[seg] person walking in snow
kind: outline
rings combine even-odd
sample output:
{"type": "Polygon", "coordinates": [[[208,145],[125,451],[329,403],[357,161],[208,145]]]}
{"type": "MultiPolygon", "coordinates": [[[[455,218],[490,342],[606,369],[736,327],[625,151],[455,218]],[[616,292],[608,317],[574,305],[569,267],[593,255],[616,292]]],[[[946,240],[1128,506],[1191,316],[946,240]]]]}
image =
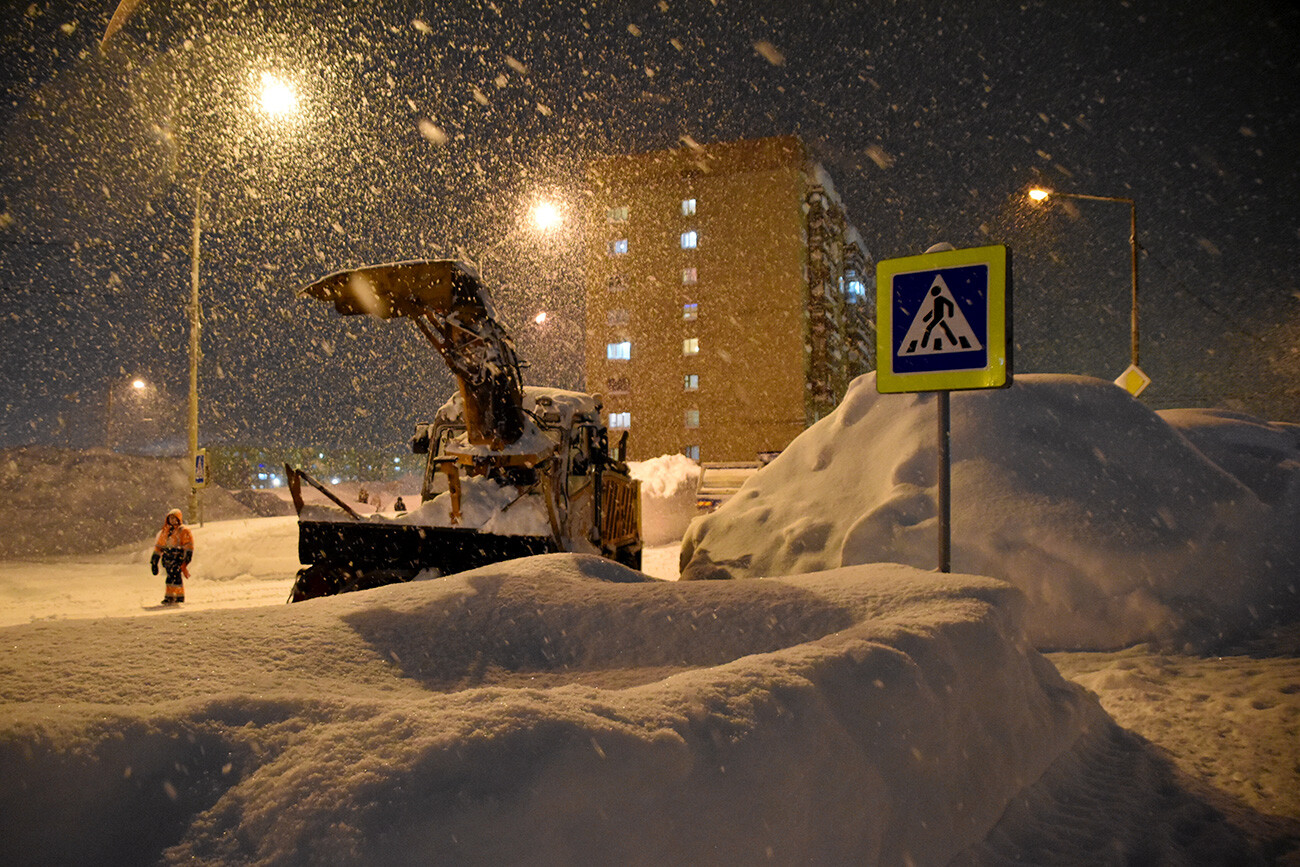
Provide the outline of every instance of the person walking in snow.
{"type": "Polygon", "coordinates": [[[188,576],[188,565],[191,561],[194,547],[192,533],[182,522],[183,515],[180,509],[172,509],[167,514],[162,528],[157,535],[150,563],[153,575],[158,575],[160,560],[166,573],[164,604],[184,603],[183,577],[188,576]]]}

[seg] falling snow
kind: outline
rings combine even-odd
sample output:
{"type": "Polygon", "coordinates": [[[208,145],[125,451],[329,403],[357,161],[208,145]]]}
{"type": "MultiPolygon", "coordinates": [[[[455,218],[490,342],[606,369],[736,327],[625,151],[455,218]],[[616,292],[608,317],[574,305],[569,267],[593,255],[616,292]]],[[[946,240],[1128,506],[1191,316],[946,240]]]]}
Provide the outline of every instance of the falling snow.
{"type": "MultiPolygon", "coordinates": [[[[105,42],[114,1],[45,0],[0,10],[0,519],[0,861],[7,863],[914,863],[1294,863],[1300,834],[1296,617],[1300,292],[1295,278],[1300,11],[1289,4],[1156,3],[866,4],[374,2],[325,11],[317,2],[124,3],[105,42]],[[535,384],[583,390],[584,303],[585,163],[595,157],[793,133],[826,169],[874,260],[1000,242],[1014,251],[1014,389],[954,396],[954,576],[930,573],[934,526],[931,398],[876,395],[868,377],[718,513],[693,522],[695,464],[673,455],[642,463],[647,576],[571,553],[294,606],[281,605],[298,565],[293,517],[258,517],[231,494],[212,491],[186,610],[158,613],[146,542],[164,506],[184,495],[184,453],[192,274],[199,275],[201,442],[402,451],[414,423],[431,419],[455,384],[416,330],[329,315],[296,294],[322,274],[374,262],[457,257],[481,267],[535,384]],[[1131,362],[1131,251],[1139,251],[1141,366],[1154,380],[1139,404],[1109,383],[1131,362]],[[1082,199],[1029,203],[1030,186],[1135,201],[1136,239],[1125,207],[1082,199]],[[524,216],[539,197],[561,204],[560,231],[538,232],[524,216]]],[[[735,292],[723,329],[744,333],[749,261],[706,276],[735,292]]]]}

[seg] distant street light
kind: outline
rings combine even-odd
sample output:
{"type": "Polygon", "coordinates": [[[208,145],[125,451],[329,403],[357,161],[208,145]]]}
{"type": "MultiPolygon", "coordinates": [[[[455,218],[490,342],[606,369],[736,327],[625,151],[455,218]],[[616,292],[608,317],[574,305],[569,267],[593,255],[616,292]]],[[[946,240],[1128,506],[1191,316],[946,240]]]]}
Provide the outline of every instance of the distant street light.
{"type": "MultiPolygon", "coordinates": [[[[559,228],[563,222],[563,215],[560,207],[549,201],[543,200],[534,205],[529,214],[531,225],[535,231],[546,233],[559,228]]],[[[516,236],[520,230],[516,228],[508,232],[503,237],[480,252],[476,266],[480,279],[486,283],[486,262],[490,254],[516,236]]]]}
{"type": "MultiPolygon", "coordinates": [[[[191,255],[191,288],[189,310],[190,325],[189,370],[188,435],[190,490],[188,506],[190,520],[202,522],[199,514],[200,490],[193,482],[198,455],[198,372],[200,356],[201,309],[200,302],[201,223],[203,186],[211,166],[200,171],[195,184],[191,255]]],[[[292,117],[298,113],[297,95],[289,83],[271,73],[263,72],[260,77],[260,87],[254,104],[269,118],[276,119],[292,117]]]]}
{"type": "MultiPolygon", "coordinates": [[[[114,413],[114,394],[119,385],[119,381],[110,380],[107,391],[105,414],[105,449],[113,450],[112,428],[114,413]]],[[[137,406],[143,406],[144,401],[148,399],[148,392],[152,390],[152,386],[142,378],[135,378],[128,382],[133,394],[128,397],[133,397],[137,406]]],[[[143,418],[142,421],[151,421],[151,418],[143,418]]]]}
{"type": "Polygon", "coordinates": [[[533,225],[540,231],[546,231],[558,227],[562,222],[562,215],[559,209],[555,204],[548,201],[542,201],[535,205],[532,212],[533,225]]]}
{"type": "Polygon", "coordinates": [[[1130,212],[1131,280],[1131,363],[1134,368],[1139,368],[1139,305],[1138,252],[1139,248],[1137,238],[1135,201],[1131,198],[1089,195],[1054,191],[1038,188],[1028,191],[1029,198],[1036,202],[1043,202],[1053,196],[1084,200],[1122,203],[1128,205],[1130,212]]]}
{"type": "Polygon", "coordinates": [[[261,88],[258,98],[258,103],[262,111],[269,116],[276,117],[284,117],[296,114],[298,107],[297,94],[289,83],[269,72],[262,72],[261,77],[261,88]]]}

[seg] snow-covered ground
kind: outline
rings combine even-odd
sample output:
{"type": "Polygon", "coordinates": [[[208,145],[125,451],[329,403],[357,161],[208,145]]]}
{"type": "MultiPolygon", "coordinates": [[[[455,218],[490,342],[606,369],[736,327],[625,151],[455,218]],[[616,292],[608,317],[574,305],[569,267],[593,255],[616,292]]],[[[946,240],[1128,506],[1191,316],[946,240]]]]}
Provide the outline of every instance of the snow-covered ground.
{"type": "MultiPolygon", "coordinates": [[[[1246,509],[1256,523],[1280,521],[1293,502],[1294,429],[1216,413],[1136,414],[1087,381],[1026,381],[1026,393],[999,393],[1041,444],[1031,450],[961,395],[954,396],[954,513],[993,461],[1015,476],[993,510],[1007,553],[1089,551],[1087,559],[1020,588],[974,575],[943,576],[908,565],[823,563],[757,580],[674,582],[677,544],[648,548],[642,574],[589,558],[553,554],[455,576],[284,606],[296,563],[294,519],[237,517],[195,527],[197,553],[182,609],[160,610],[162,582],[147,571],[148,540],[163,511],[133,535],[88,541],[103,553],[0,561],[0,863],[871,863],[894,864],[1300,863],[1300,618],[1267,593],[1272,610],[1206,656],[1166,640],[1190,636],[1186,617],[1147,643],[1111,651],[1037,653],[1045,622],[1035,592],[1063,574],[1070,594],[1104,563],[1124,565],[1120,535],[1144,565],[1188,542],[1174,531],[1195,514],[1178,499],[1211,463],[1212,486],[1193,490],[1246,509]],[[1111,511],[1055,537],[1090,489],[1070,473],[1079,462],[1108,499],[1161,516],[1160,533],[1139,535],[1111,511]],[[1123,431],[1139,465],[1109,455],[1108,428],[1123,431]]],[[[837,526],[884,514],[873,500],[853,504],[844,490],[889,491],[897,506],[900,466],[914,466],[908,484],[926,492],[924,400],[900,396],[898,406],[874,411],[884,427],[827,419],[756,477],[774,537],[788,550],[796,520],[779,514],[778,488],[803,505],[799,518],[837,526]],[[780,474],[812,454],[836,469],[820,501],[780,474]],[[861,453],[852,471],[838,462],[850,447],[861,453]]],[[[1198,548],[1206,573],[1222,577],[1224,561],[1255,567],[1261,533],[1242,534],[1245,554],[1198,548]]],[[[750,496],[693,525],[690,551],[723,550],[722,521],[750,496]]],[[[637,468],[648,492],[672,492],[689,466],[666,461],[637,468]]],[[[1262,573],[1251,571],[1219,599],[1234,610],[1255,602],[1262,573]]],[[[78,481],[45,477],[50,499],[81,502],[78,481]]],[[[1151,587],[1176,579],[1201,592],[1201,577],[1184,564],[1172,580],[1142,567],[1151,587]]],[[[956,524],[957,566],[973,551],[993,550],[956,524]]],[[[888,552],[908,554],[909,524],[896,522],[888,552]]],[[[28,514],[2,532],[39,533],[43,518],[28,514]]]]}

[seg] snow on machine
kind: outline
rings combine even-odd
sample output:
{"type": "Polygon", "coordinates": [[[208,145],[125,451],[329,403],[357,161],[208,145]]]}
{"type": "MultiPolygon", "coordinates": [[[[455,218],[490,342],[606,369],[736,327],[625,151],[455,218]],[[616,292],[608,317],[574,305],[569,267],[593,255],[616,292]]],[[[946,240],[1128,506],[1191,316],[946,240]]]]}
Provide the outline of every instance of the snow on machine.
{"type": "Polygon", "coordinates": [[[641,556],[639,483],[630,476],[625,462],[626,436],[611,450],[598,396],[559,389],[523,387],[513,341],[496,319],[488,296],[471,267],[449,260],[420,260],[372,266],[330,274],[302,289],[300,294],[332,303],[339,314],[410,318],[437,350],[458,381],[458,392],[439,409],[433,422],[418,424],[411,442],[413,452],[427,455],[420,506],[399,517],[362,516],[305,471],[285,466],[299,522],[299,558],[302,564],[289,598],[291,602],[410,580],[421,572],[446,575],[518,557],[564,551],[598,554],[639,569],[641,556]],[[302,484],[317,488],[339,508],[304,504],[302,484]]]}

